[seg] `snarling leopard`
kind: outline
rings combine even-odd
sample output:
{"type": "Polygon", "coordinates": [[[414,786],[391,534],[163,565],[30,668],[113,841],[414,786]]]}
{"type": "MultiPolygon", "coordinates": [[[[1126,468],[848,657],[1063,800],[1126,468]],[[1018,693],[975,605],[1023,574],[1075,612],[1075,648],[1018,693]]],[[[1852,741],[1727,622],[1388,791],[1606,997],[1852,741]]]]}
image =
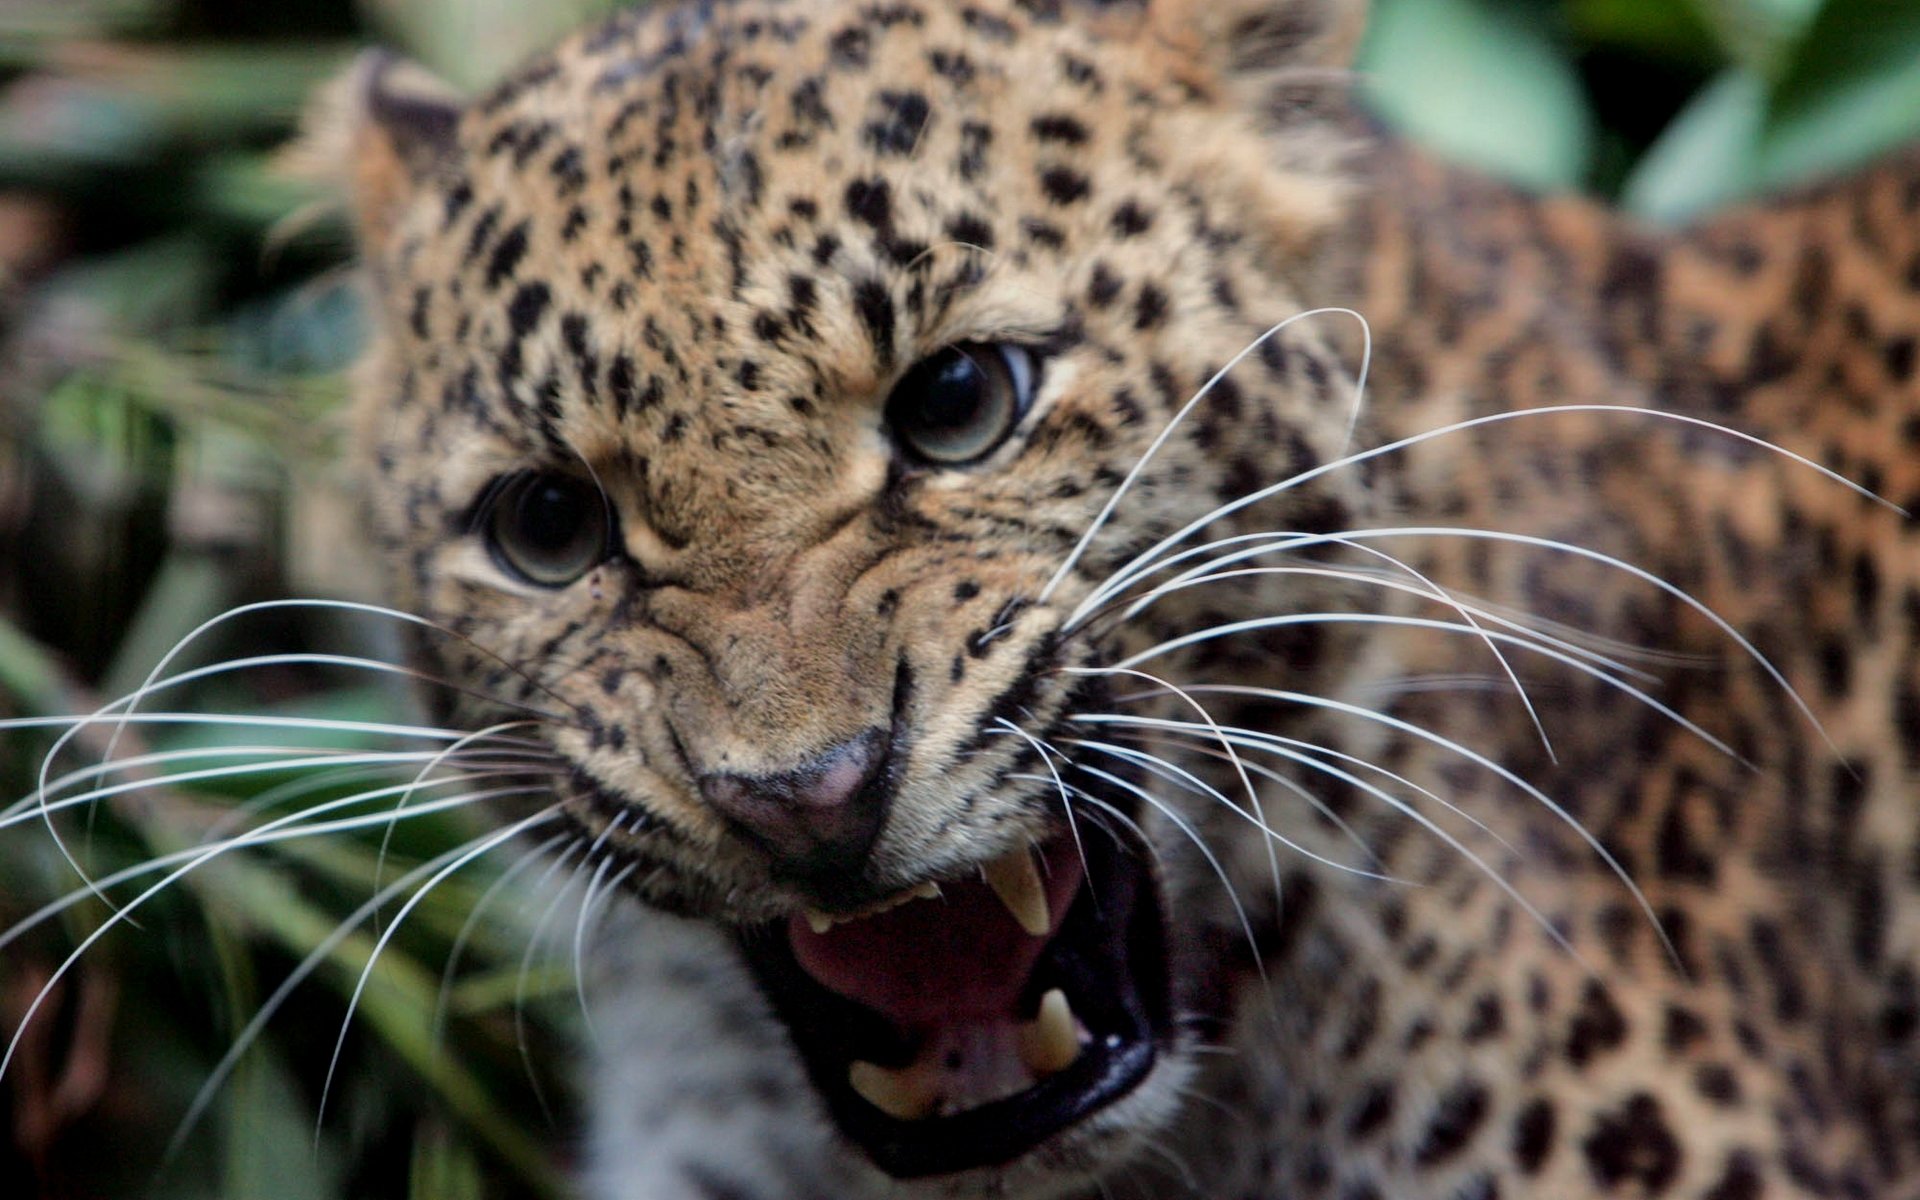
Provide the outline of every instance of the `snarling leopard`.
{"type": "Polygon", "coordinates": [[[369,59],[322,109],[349,190],[378,331],[358,379],[357,457],[394,604],[457,636],[420,638],[442,719],[466,729],[523,718],[565,770],[529,821],[563,833],[623,894],[592,955],[596,1039],[583,1050],[595,1197],[1686,1197],[1919,1196],[1920,530],[1920,156],[1670,232],[1638,228],[1581,199],[1533,197],[1438,164],[1381,133],[1349,102],[1358,0],[719,0],[655,4],[586,31],[471,101],[400,61],[369,59]]]}

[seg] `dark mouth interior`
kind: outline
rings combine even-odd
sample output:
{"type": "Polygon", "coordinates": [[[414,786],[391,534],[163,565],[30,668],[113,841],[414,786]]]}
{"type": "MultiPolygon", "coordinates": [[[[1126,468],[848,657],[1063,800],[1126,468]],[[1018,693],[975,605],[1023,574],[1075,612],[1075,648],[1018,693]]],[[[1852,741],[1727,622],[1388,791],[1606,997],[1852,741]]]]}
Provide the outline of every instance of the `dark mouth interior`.
{"type": "Polygon", "coordinates": [[[1040,849],[1054,925],[1046,937],[1027,935],[986,885],[975,878],[942,883],[942,893],[820,934],[798,918],[742,931],[745,953],[839,1127],[884,1171],[898,1178],[940,1175],[1009,1162],[1130,1092],[1147,1075],[1169,1034],[1167,962],[1159,898],[1143,851],[1082,823],[1080,843],[1063,836],[1040,849]],[[1044,996],[1057,989],[1064,994],[1076,1023],[1080,1050],[1069,1066],[1031,1078],[1015,1074],[1012,1094],[949,1097],[928,1114],[904,1120],[877,1107],[849,1082],[854,1063],[924,1076],[947,1068],[966,1078],[968,1046],[988,1058],[1009,1058],[1004,1048],[1021,1024],[1035,1021],[1044,996]]]}

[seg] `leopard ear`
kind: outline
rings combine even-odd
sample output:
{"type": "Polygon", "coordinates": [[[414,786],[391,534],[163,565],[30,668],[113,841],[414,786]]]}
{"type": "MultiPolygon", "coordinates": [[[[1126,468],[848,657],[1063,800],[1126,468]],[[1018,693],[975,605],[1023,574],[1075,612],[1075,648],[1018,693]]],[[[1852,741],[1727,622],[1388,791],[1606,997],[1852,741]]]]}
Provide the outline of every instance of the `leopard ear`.
{"type": "Polygon", "coordinates": [[[1263,77],[1349,67],[1365,24],[1367,0],[1145,0],[1147,31],[1153,38],[1229,82],[1258,85],[1263,77]]]}
{"type": "Polygon", "coordinates": [[[283,158],[288,171],[329,187],[346,187],[363,252],[376,257],[385,247],[396,220],[422,187],[445,171],[455,156],[457,127],[464,107],[458,94],[424,69],[385,51],[367,51],[350,68],[316,95],[303,118],[301,135],[283,158]]]}

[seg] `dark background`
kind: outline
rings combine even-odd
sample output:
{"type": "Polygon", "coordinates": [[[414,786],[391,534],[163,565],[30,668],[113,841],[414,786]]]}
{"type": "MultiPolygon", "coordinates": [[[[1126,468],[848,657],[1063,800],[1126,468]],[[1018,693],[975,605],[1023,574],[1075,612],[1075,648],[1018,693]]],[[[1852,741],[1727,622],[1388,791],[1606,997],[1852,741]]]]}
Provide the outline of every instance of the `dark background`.
{"type": "MultiPolygon", "coordinates": [[[[343,275],[344,235],[336,223],[298,219],[311,199],[269,169],[306,93],[369,41],[395,45],[469,88],[598,11],[606,0],[0,0],[0,719],[84,713],[140,684],[156,661],[197,625],[234,605],[280,595],[371,596],[329,449],[360,322],[343,275]]],[[[382,864],[382,831],[225,858],[169,890],[134,927],[115,930],[51,991],[0,1085],[0,1195],[306,1199],[552,1195],[568,1152],[564,1098],[543,1065],[578,1023],[564,930],[541,929],[541,889],[503,888],[449,977],[442,965],[482,890],[514,859],[486,860],[422,902],[386,951],[349,1034],[322,1118],[319,1094],[342,1014],[373,941],[364,931],[325,955],[153,1183],[168,1137],[210,1070],[287,971],[376,888],[481,828],[451,817],[399,824],[382,864]],[[439,1051],[433,1013],[450,1011],[439,1051]]],[[[1428,144],[1536,188],[1586,190],[1653,221],[1675,221],[1738,197],[1842,169],[1920,134],[1920,3],[1878,0],[1380,0],[1359,69],[1377,111],[1428,144]]],[[[266,773],[116,796],[60,828],[95,877],[200,840],[223,813],[290,776],[266,773]]],[[[396,688],[366,673],[288,661],[211,680],[153,706],[204,712],[306,714],[360,722],[406,719],[396,688]]],[[[194,642],[176,668],[246,654],[321,651],[391,655],[392,629],[353,613],[302,610],[253,614],[194,642]]],[[[9,1035],[66,953],[110,911],[90,900],[0,949],[0,1035],[9,1035]]],[[[77,886],[41,823],[0,826],[0,930],[77,886]]],[[[245,729],[140,727],[121,751],[198,751],[261,740],[245,729]]],[[[0,729],[0,804],[32,791],[48,737],[0,729]]],[[[270,740],[336,752],[395,744],[368,732],[276,732],[270,740]]],[[[306,772],[287,806],[344,796],[374,783],[306,772]]],[[[96,735],[58,760],[55,773],[86,764],[105,742],[96,735]]]]}

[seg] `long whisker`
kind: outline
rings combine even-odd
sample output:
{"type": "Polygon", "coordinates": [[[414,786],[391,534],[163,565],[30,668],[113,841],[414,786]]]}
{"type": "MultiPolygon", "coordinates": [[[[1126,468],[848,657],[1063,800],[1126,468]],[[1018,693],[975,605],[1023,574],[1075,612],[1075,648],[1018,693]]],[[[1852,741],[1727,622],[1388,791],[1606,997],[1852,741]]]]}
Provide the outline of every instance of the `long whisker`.
{"type": "MultiPolygon", "coordinates": [[[[1095,669],[1075,668],[1064,669],[1070,674],[1126,675],[1147,681],[1174,694],[1201,718],[1209,728],[1219,734],[1219,727],[1204,705],[1176,685],[1165,679],[1123,664],[1095,669]]],[[[1261,808],[1257,790],[1232,744],[1222,735],[1216,740],[1226,754],[1254,811],[1259,812],[1261,808]]],[[[1270,838],[1262,838],[1262,848],[1267,857],[1276,894],[1280,891],[1281,885],[1278,857],[1270,838]]],[[[1257,823],[1265,829],[1264,817],[1257,819],[1257,823]]]]}
{"type": "MultiPolygon", "coordinates": [[[[319,767],[382,766],[407,766],[427,761],[440,762],[445,757],[429,751],[379,752],[315,752],[293,749],[294,756],[169,773],[158,777],[138,779],[97,787],[42,803],[36,811],[22,812],[9,809],[11,815],[0,817],[0,830],[35,819],[43,819],[62,810],[87,805],[119,795],[221,779],[282,772],[303,773],[319,767]]],[[[167,752],[180,757],[226,757],[253,752],[254,747],[231,750],[167,752]]],[[[463,766],[500,765],[501,759],[488,759],[477,762],[453,760],[463,766]]],[[[507,765],[534,764],[550,760],[530,758],[506,759],[507,765]]]]}
{"type": "Polygon", "coordinates": [[[462,847],[459,855],[441,867],[404,902],[391,924],[377,939],[350,997],[324,1079],[316,1111],[316,1148],[332,1084],[358,1002],[383,950],[395,935],[407,916],[437,885],[468,864],[496,847],[554,817],[560,812],[557,804],[462,847]]]}
{"type": "MultiPolygon", "coordinates": [[[[1235,913],[1263,986],[1271,988],[1263,959],[1249,918],[1231,879],[1215,853],[1198,832],[1177,810],[1137,785],[1115,774],[1094,766],[1080,764],[1080,771],[1132,793],[1157,812],[1192,842],[1221,883],[1235,913]]],[[[1150,844],[1140,826],[1117,808],[1082,788],[1069,784],[1069,788],[1084,801],[1092,804],[1134,829],[1143,840],[1150,844]]]]}
{"type": "MultiPolygon", "coordinates": [[[[401,815],[414,793],[432,772],[451,757],[457,755],[473,743],[482,742],[509,729],[529,727],[536,723],[525,721],[514,721],[497,724],[471,733],[440,750],[433,758],[422,765],[409,788],[400,795],[393,809],[393,820],[388,826],[381,840],[374,865],[373,886],[378,889],[394,830],[401,815]]],[[[377,908],[374,918],[377,929],[379,922],[379,914],[377,908]]]]}
{"type": "Polygon", "coordinates": [[[1116,744],[1088,739],[1073,739],[1073,744],[1133,763],[1191,793],[1211,797],[1258,829],[1264,837],[1278,842],[1292,851],[1329,867],[1371,878],[1386,880],[1386,876],[1335,861],[1299,845],[1274,829],[1265,819],[1264,811],[1248,812],[1220,791],[1191,773],[1152,753],[1116,744]]]}
{"type": "MultiPolygon", "coordinates": [[[[128,713],[117,717],[116,738],[127,723],[230,725],[243,727],[341,731],[432,738],[455,736],[442,730],[376,722],[360,722],[310,718],[255,716],[231,717],[189,713],[138,714],[128,713]]],[[[88,718],[29,718],[0,722],[0,728],[66,727],[42,760],[36,792],[8,806],[4,816],[32,807],[42,817],[50,838],[67,864],[91,888],[90,875],[80,866],[55,825],[49,803],[49,776],[53,762],[67,743],[94,722],[105,720],[117,709],[131,703],[134,697],[119,699],[88,718]]],[[[116,906],[95,888],[95,896],[111,909],[116,906]]]]}
{"type": "Polygon", "coordinates": [[[1640,579],[1675,599],[1703,617],[1753,661],[1790,700],[1836,755],[1845,757],[1809,705],[1774,663],[1722,616],[1683,589],[1623,559],[1574,544],[1553,539],[1495,530],[1465,528],[1404,526],[1390,528],[1350,531],[1343,536],[1358,539],[1405,536],[1454,537],[1509,543],[1556,551],[1591,560],[1640,579]]]}
{"type": "MultiPolygon", "coordinates": [[[[1484,620],[1521,635],[1539,640],[1615,672],[1654,682],[1659,678],[1573,640],[1575,636],[1606,642],[1615,655],[1634,653],[1651,658],[1650,652],[1592,636],[1528,614],[1523,619],[1505,614],[1486,601],[1466,602],[1451,590],[1437,584],[1400,558],[1361,543],[1353,532],[1304,534],[1281,532],[1242,534],[1209,542],[1164,559],[1137,578],[1230,545],[1240,547],[1194,566],[1128,602],[1115,623],[1127,621],[1163,596],[1191,586],[1261,574],[1317,575],[1386,588],[1433,599],[1457,610],[1470,625],[1484,620]],[[1425,585],[1417,587],[1376,572],[1321,566],[1293,566],[1223,570],[1230,565],[1271,554],[1282,554],[1325,545],[1337,545],[1384,558],[1425,585]],[[1543,625],[1566,631],[1558,635],[1543,625]]],[[[1124,600],[1117,597],[1106,601],[1071,631],[1091,630],[1093,622],[1113,612],[1124,600]]],[[[1491,642],[1488,646],[1505,668],[1505,658],[1491,642]]],[[[1506,670],[1510,683],[1519,687],[1510,668],[1506,670]]]]}
{"type": "Polygon", "coordinates": [[[1357,418],[1371,351],[1370,326],[1363,315],[1352,309],[1340,307],[1323,307],[1297,313],[1272,326],[1253,340],[1208,379],[1165,425],[1129,471],[1038,595],[1037,603],[1044,604],[1077,563],[1135,481],[1190,412],[1210,395],[1221,381],[1258,348],[1296,322],[1316,316],[1338,314],[1350,316],[1359,322],[1367,340],[1367,357],[1363,360],[1360,377],[1356,383],[1353,416],[1348,432],[1349,440],[1357,418]]]}
{"type": "MultiPolygon", "coordinates": [[[[1298,781],[1253,761],[1242,759],[1243,766],[1249,771],[1287,789],[1314,809],[1317,814],[1335,827],[1370,860],[1376,856],[1356,830],[1325,801],[1298,781]]],[[[1498,836],[1466,812],[1455,807],[1433,792],[1379,764],[1314,743],[1270,733],[1277,742],[1293,746],[1308,754],[1324,754],[1361,768],[1374,771],[1456,813],[1498,840],[1498,836]]],[[[1178,739],[1166,734],[1111,732],[1108,737],[1117,740],[1130,740],[1153,744],[1179,740],[1181,750],[1223,760],[1227,757],[1204,735],[1180,735],[1178,739]]],[[[1267,750],[1267,746],[1255,745],[1248,748],[1267,750]]],[[[1117,700],[1126,701],[1136,697],[1122,696],[1117,700]]]]}
{"type": "MultiPolygon", "coordinates": [[[[1743,431],[1705,419],[1670,411],[1601,404],[1567,404],[1508,411],[1469,418],[1322,463],[1218,506],[1135,556],[1109,578],[1126,576],[1206,526],[1257,503],[1332,472],[1407,449],[1431,440],[1477,428],[1516,420],[1582,413],[1641,417],[1705,429],[1776,454],[1813,471],[1867,499],[1904,516],[1910,515],[1902,508],[1818,462],[1743,431]]],[[[1042,594],[1042,600],[1078,557],[1081,544],[1042,594]]],[[[1069,623],[1082,615],[1077,608],[1069,623]]]]}
{"type": "Polygon", "coordinates": [[[549,853],[571,835],[564,831],[550,837],[525,853],[501,873],[480,893],[456,934],[445,961],[432,1024],[431,1040],[437,1050],[443,1043],[448,1020],[451,991],[457,968],[481,916],[499,895],[529,866],[537,862],[550,862],[549,853]]]}
{"type": "Polygon", "coordinates": [[[1544,644],[1500,630],[1479,628],[1427,618],[1365,613],[1317,612],[1258,618],[1223,624],[1176,637],[1132,656],[1109,668],[1090,668],[1085,670],[1120,670],[1194,644],[1249,631],[1314,624],[1357,624],[1429,629],[1500,640],[1561,663],[1635,699],[1748,769],[1758,771],[1758,767],[1718,738],[1650,694],[1570,654],[1544,644]]]}
{"type": "Polygon", "coordinates": [[[576,915],[575,926],[571,940],[571,963],[576,1001],[588,1041],[597,1044],[601,1041],[591,1014],[586,993],[582,964],[585,957],[585,946],[589,925],[589,916],[593,909],[600,888],[615,860],[603,857],[595,867],[576,915]]]}
{"type": "Polygon", "coordinates": [[[1057,755],[1071,766],[1071,759],[1048,742],[1037,738],[1003,716],[996,720],[997,727],[1027,741],[1036,751],[1051,777],[1061,801],[1062,808],[1084,873],[1090,878],[1091,874],[1081,836],[1066,785],[1052,763],[1052,755],[1057,755]]]}
{"type": "MultiPolygon", "coordinates": [[[[1503,875],[1457,837],[1412,806],[1391,796],[1385,797],[1393,808],[1439,839],[1482,873],[1526,913],[1567,953],[1589,971],[1591,967],[1562,932],[1503,875]]],[[[1176,729],[1189,724],[1148,718],[1125,718],[1106,714],[1100,719],[1153,727],[1176,729]]],[[[1233,729],[1230,735],[1245,742],[1265,741],[1265,735],[1253,730],[1233,729]]],[[[1358,787],[1367,787],[1356,777],[1347,776],[1347,781],[1358,787]]],[[[1639,893],[1630,879],[1626,882],[1637,897],[1639,893]]],[[[1343,773],[1321,764],[1337,776],[1343,773]]]]}
{"type": "MultiPolygon", "coordinates": [[[[102,757],[112,760],[126,726],[141,701],[154,691],[177,683],[181,677],[166,682],[160,678],[175,659],[204,634],[226,622],[257,612],[314,608],[370,614],[429,629],[460,639],[577,713],[578,706],[551,692],[515,665],[462,634],[410,613],[364,602],[324,599],[299,598],[264,601],[238,606],[201,623],[167,650],[137,690],[94,715],[98,717],[117,709],[124,709],[107,741],[102,757]]],[[[92,883],[49,818],[47,825],[49,835],[62,857],[84,882],[92,883]]],[[[51,762],[68,741],[85,727],[85,722],[61,735],[42,763],[40,783],[43,792],[51,762]]],[[[370,660],[355,660],[357,664],[378,670],[390,668],[370,660]]],[[[113,903],[102,894],[99,898],[111,908],[113,903]]],[[[186,672],[183,677],[194,678],[196,672],[186,672]]]]}
{"type": "MultiPolygon", "coordinates": [[[[283,1007],[293,992],[382,906],[470,848],[475,843],[467,842],[452,848],[413,868],[370,898],[343,920],[299,962],[254,1014],[204,1080],[171,1137],[165,1155],[175,1157],[247,1050],[255,1043],[271,1018],[283,1007]]],[[[550,817],[556,810],[548,809],[539,819],[550,817]]]]}
{"type": "Polygon", "coordinates": [[[1363,762],[1314,743],[1267,732],[1249,730],[1231,726],[1220,727],[1218,735],[1192,723],[1163,718],[1145,718],[1116,714],[1083,714],[1075,719],[1087,724],[1129,726],[1160,730],[1210,745],[1223,740],[1238,746],[1261,750],[1365,792],[1398,811],[1409,812],[1408,803],[1352,773],[1321,760],[1318,754],[1353,761],[1362,767],[1384,775],[1430,799],[1493,839],[1504,849],[1511,851],[1512,845],[1467,810],[1385,768],[1363,762]]]}
{"type": "MultiPolygon", "coordinates": [[[[613,857],[601,857],[578,908],[571,946],[571,962],[578,1005],[588,1037],[597,1043],[598,1035],[589,1011],[582,968],[590,914],[594,908],[597,894],[609,868],[614,862],[613,857]]],[[[583,857],[583,864],[592,861],[625,820],[627,813],[617,813],[594,839],[583,857]]]]}
{"type": "MultiPolygon", "coordinates": [[[[1246,577],[1277,575],[1320,577],[1394,590],[1442,603],[1460,615],[1462,622],[1478,630],[1483,619],[1550,642],[1558,640],[1466,603],[1403,560],[1374,548],[1335,537],[1329,540],[1384,559],[1416,580],[1413,585],[1381,575],[1350,569],[1297,566],[1244,568],[1233,570],[1214,570],[1219,560],[1198,566],[1163,584],[1135,600],[1120,613],[1118,621],[1129,620],[1159,598],[1192,587],[1246,577]]],[[[1530,695],[1495,640],[1482,637],[1484,642],[1514,689],[1551,760],[1559,761],[1530,695]]],[[[1265,547],[1228,557],[1248,557],[1272,548],[1265,547]]],[[[1566,650],[1585,657],[1589,652],[1567,644],[1566,650]]]]}
{"type": "Polygon", "coordinates": [[[533,924],[520,960],[516,977],[513,1004],[513,1018],[517,1047],[523,1069],[538,1106],[549,1123],[555,1123],[554,1113],[539,1081],[532,1056],[526,1021],[527,984],[534,957],[545,938],[549,924],[572,889],[576,879],[569,864],[576,854],[583,855],[588,840],[580,836],[562,850],[536,880],[533,891],[544,889],[558,872],[565,871],[566,876],[533,924]]]}
{"type": "MultiPolygon", "coordinates": [[[[75,947],[49,977],[22,1015],[4,1055],[0,1055],[0,1079],[4,1077],[32,1019],[60,981],[92,946],[149,900],[203,865],[234,849],[260,844],[268,834],[279,832],[317,811],[338,807],[334,802],[270,821],[245,836],[197,849],[197,853],[123,906],[113,906],[107,918],[75,947]]],[[[455,807],[515,789],[503,789],[490,793],[481,793],[441,803],[440,807],[455,807]]],[[[291,831],[291,836],[310,836],[327,831],[322,823],[291,831]]],[[[18,936],[22,926],[17,925],[0,936],[0,947],[18,936]]],[[[423,815],[436,806],[422,805],[413,810],[413,815],[423,815]]],[[[376,819],[384,819],[385,814],[378,814],[376,819]]]]}
{"type": "MultiPolygon", "coordinates": [[[[224,853],[375,827],[387,819],[382,813],[295,825],[266,832],[258,830],[217,842],[204,842],[133,864],[100,880],[101,887],[112,887],[129,880],[163,871],[183,862],[189,866],[152,889],[161,890],[201,862],[224,853]]],[[[94,897],[91,889],[79,888],[45,904],[0,933],[0,950],[34,928],[94,897]]],[[[414,806],[410,816],[425,816],[466,807],[483,801],[540,790],[515,787],[459,795],[414,806]]],[[[378,793],[366,793],[324,806],[330,808],[365,801],[378,793]]],[[[468,777],[452,776],[440,782],[451,784],[483,780],[487,775],[468,777]]],[[[111,920],[130,920],[123,909],[115,909],[111,920]]],[[[304,811],[288,819],[312,815],[304,811]]]]}
{"type": "Polygon", "coordinates": [[[1576,833],[1626,887],[1655,931],[1675,965],[1682,963],[1647,897],[1631,875],[1599,838],[1558,802],[1508,768],[1462,744],[1423,727],[1392,716],[1333,699],[1280,690],[1239,685],[1195,685],[1191,690],[1212,693],[1247,695],[1345,713],[1373,721],[1428,742],[1460,756],[1507,782],[1546,808],[1549,813],[1576,833]]]}

